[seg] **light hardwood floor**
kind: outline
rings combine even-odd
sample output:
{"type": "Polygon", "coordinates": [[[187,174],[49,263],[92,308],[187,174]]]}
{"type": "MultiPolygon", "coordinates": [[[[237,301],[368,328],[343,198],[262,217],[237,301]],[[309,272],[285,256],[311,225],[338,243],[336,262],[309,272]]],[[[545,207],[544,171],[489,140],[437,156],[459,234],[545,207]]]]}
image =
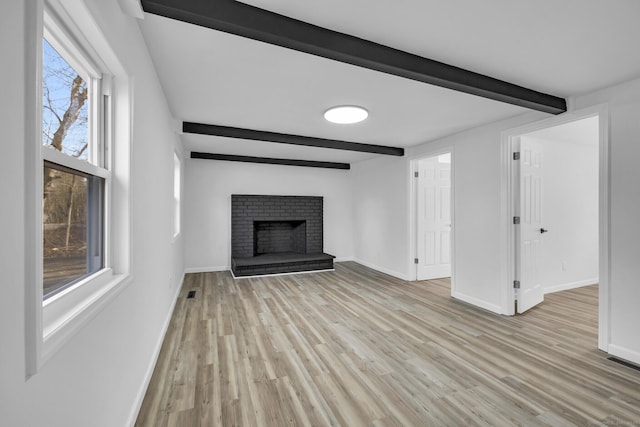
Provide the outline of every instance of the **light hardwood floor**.
{"type": "Polygon", "coordinates": [[[136,425],[140,427],[185,426],[387,426],[539,426],[640,425],[640,372],[607,360],[605,354],[597,350],[597,285],[548,295],[542,305],[521,316],[509,317],[494,315],[450,298],[449,281],[404,282],[353,263],[338,263],[334,272],[235,280],[226,272],[187,275],[136,425]],[[195,299],[185,299],[189,290],[196,290],[195,299]]]}

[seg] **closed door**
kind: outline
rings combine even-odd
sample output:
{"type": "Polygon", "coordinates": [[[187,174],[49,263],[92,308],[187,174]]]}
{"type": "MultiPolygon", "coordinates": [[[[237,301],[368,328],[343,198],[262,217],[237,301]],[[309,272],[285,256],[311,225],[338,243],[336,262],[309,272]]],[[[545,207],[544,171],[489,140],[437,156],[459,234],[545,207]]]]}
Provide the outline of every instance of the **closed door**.
{"type": "Polygon", "coordinates": [[[447,154],[418,161],[417,207],[417,260],[417,280],[424,280],[447,277],[451,277],[451,154],[447,154]]]}
{"type": "Polygon", "coordinates": [[[522,138],[520,142],[519,201],[519,207],[520,225],[516,225],[516,276],[520,282],[520,287],[517,298],[518,313],[522,313],[540,303],[544,300],[544,294],[539,272],[541,251],[543,246],[543,235],[546,231],[543,225],[543,207],[542,202],[543,180],[543,153],[542,146],[526,139],[522,138]]]}

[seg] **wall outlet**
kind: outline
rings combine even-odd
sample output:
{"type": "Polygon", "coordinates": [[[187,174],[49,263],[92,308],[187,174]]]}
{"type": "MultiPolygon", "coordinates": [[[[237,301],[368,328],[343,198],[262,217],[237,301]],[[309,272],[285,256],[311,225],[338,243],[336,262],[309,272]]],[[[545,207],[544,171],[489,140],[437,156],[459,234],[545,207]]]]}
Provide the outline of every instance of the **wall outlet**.
{"type": "Polygon", "coordinates": [[[561,264],[561,268],[563,272],[566,271],[566,262],[562,262],[561,264]]]}

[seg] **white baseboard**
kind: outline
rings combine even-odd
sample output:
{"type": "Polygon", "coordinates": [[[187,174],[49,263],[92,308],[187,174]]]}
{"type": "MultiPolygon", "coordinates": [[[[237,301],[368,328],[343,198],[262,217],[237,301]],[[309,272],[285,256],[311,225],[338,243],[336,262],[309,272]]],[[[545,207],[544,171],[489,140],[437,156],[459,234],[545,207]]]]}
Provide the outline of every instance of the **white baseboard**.
{"type": "Polygon", "coordinates": [[[502,307],[498,305],[495,305],[479,299],[453,291],[452,292],[452,297],[467,303],[475,306],[489,311],[498,314],[502,314],[502,307]]]}
{"type": "Polygon", "coordinates": [[[334,260],[334,262],[351,262],[355,261],[354,257],[343,257],[337,258],[337,256],[334,260]]]}
{"type": "Polygon", "coordinates": [[[181,280],[179,282],[179,286],[176,286],[175,294],[166,318],[163,325],[162,332],[155,346],[151,362],[149,365],[145,374],[144,380],[136,396],[135,402],[126,425],[134,427],[148,387],[150,383],[165,337],[167,331],[177,302],[178,297],[185,279],[186,269],[182,274],[181,280]]]}
{"type": "Polygon", "coordinates": [[[597,276],[596,278],[592,278],[584,280],[557,285],[546,287],[544,289],[545,294],[556,292],[573,289],[584,286],[596,284],[599,282],[599,278],[597,276]]]}
{"type": "Polygon", "coordinates": [[[212,272],[227,271],[231,269],[231,266],[217,266],[215,267],[190,267],[185,269],[186,274],[187,273],[203,273],[212,272]]]}
{"type": "Polygon", "coordinates": [[[354,258],[351,260],[364,266],[375,270],[389,275],[405,281],[409,281],[410,280],[407,275],[398,272],[382,267],[372,264],[356,258],[354,258]]]}
{"type": "Polygon", "coordinates": [[[621,358],[633,363],[640,365],[640,352],[628,349],[627,348],[612,344],[609,344],[609,355],[621,358]]]}

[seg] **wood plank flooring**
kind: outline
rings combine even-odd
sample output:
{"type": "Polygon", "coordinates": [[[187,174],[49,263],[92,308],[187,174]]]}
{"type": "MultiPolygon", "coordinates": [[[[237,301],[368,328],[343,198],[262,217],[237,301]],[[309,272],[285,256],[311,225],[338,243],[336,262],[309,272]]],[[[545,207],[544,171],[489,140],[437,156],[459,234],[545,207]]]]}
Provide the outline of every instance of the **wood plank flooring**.
{"type": "Polygon", "coordinates": [[[631,426],[640,425],[640,372],[607,360],[605,354],[597,350],[597,285],[548,295],[544,304],[519,317],[507,317],[491,314],[450,298],[449,281],[404,282],[353,263],[338,263],[335,272],[234,280],[228,272],[187,274],[136,427],[195,426],[631,426]],[[185,299],[190,290],[196,290],[196,298],[185,299]]]}

